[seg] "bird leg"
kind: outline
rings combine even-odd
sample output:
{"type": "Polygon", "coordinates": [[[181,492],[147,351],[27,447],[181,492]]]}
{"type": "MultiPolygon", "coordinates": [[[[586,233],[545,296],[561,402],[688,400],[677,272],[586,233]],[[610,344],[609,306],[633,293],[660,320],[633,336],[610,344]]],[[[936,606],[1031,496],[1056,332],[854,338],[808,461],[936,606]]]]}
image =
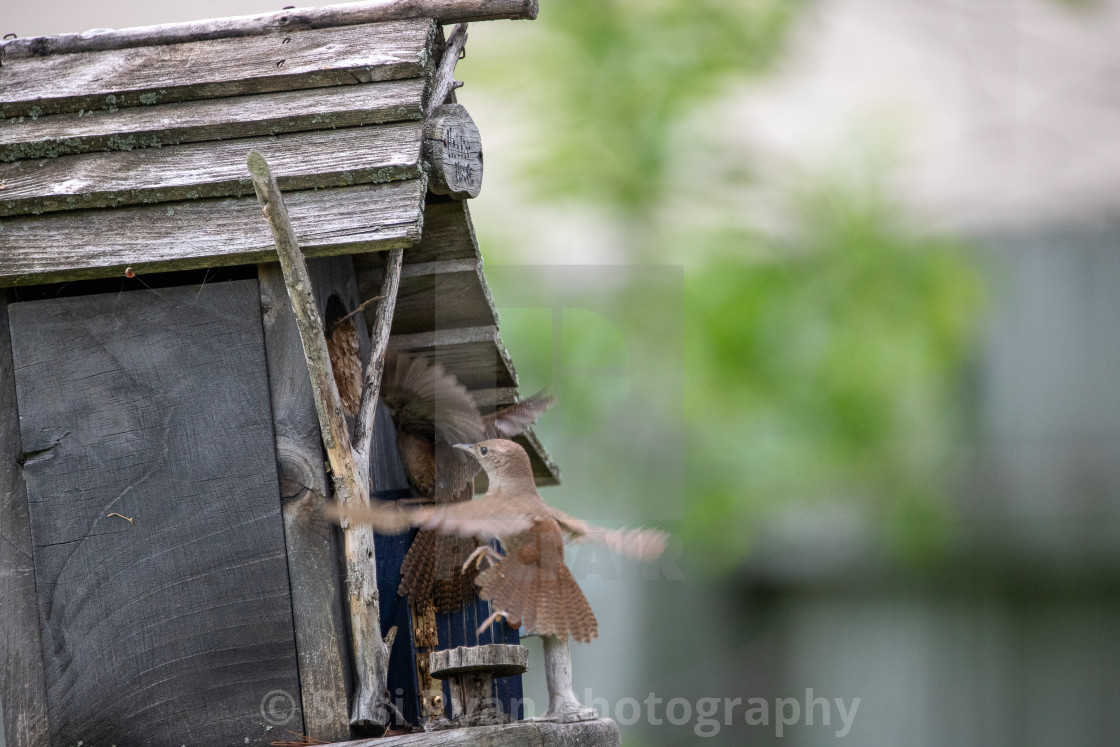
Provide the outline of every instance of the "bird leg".
{"type": "Polygon", "coordinates": [[[466,561],[462,564],[462,571],[466,572],[473,562],[480,569],[484,558],[492,566],[502,559],[502,556],[488,544],[483,543],[478,546],[468,557],[466,561]]]}
{"type": "Polygon", "coordinates": [[[595,708],[582,705],[576,698],[572,686],[571,656],[568,638],[565,634],[563,639],[550,635],[541,635],[545,662],[546,682],[549,695],[549,708],[539,720],[564,723],[598,719],[598,713],[595,708]]]}
{"type": "Polygon", "coordinates": [[[485,629],[502,619],[506,620],[507,623],[511,616],[506,615],[504,609],[496,609],[493,614],[485,619],[482,625],[479,625],[475,635],[482,635],[485,629]]]}

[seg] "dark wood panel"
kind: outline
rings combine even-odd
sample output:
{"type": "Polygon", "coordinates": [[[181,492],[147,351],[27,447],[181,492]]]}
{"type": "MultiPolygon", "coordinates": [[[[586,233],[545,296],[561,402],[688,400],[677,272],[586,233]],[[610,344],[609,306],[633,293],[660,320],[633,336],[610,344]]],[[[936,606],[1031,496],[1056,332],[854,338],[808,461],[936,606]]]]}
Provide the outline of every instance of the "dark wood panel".
{"type": "Polygon", "coordinates": [[[250,150],[257,150],[268,160],[282,190],[293,190],[349,186],[420,177],[421,123],[415,122],[391,124],[211,142],[103,153],[94,153],[0,164],[0,182],[6,186],[0,194],[0,217],[66,210],[110,207],[254,194],[245,161],[250,150]]]}
{"type": "Polygon", "coordinates": [[[269,379],[283,507],[286,544],[302,693],[302,705],[307,736],[325,742],[346,740],[350,736],[345,658],[347,654],[338,561],[338,546],[331,523],[324,518],[322,509],[330,492],[319,427],[302,345],[279,265],[275,263],[258,266],[269,379]]]}
{"type": "Polygon", "coordinates": [[[35,576],[42,626],[52,744],[269,744],[274,738],[261,718],[262,700],[270,693],[286,693],[290,702],[270,705],[294,709],[287,726],[301,729],[299,687],[257,281],[243,281],[11,304],[13,350],[35,556],[35,576]]]}
{"type": "Polygon", "coordinates": [[[257,36],[184,42],[177,44],[9,59],[0,70],[0,116],[14,117],[117,108],[276,91],[430,76],[435,24],[427,18],[333,28],[273,32],[257,36]]]}
{"type": "Polygon", "coordinates": [[[0,161],[15,161],[99,151],[127,150],[218,140],[421,119],[426,80],[415,79],[262,94],[105,111],[0,120],[0,161]]]}
{"type": "Polygon", "coordinates": [[[14,369],[12,364],[7,305],[4,293],[0,290],[0,601],[0,728],[0,742],[15,747],[46,747],[48,740],[47,706],[37,599],[35,587],[32,541],[25,486],[21,466],[22,449],[18,423],[14,369]]]}
{"type": "MultiPolygon", "coordinates": [[[[0,285],[22,285],[123,275],[128,266],[141,273],[275,261],[275,247],[267,221],[262,218],[258,199],[251,197],[191,201],[154,206],[62,213],[0,220],[0,285]]],[[[412,245],[420,236],[420,208],[426,184],[422,178],[403,182],[340,189],[293,192],[284,196],[302,248],[310,256],[379,250],[412,245]]]]}

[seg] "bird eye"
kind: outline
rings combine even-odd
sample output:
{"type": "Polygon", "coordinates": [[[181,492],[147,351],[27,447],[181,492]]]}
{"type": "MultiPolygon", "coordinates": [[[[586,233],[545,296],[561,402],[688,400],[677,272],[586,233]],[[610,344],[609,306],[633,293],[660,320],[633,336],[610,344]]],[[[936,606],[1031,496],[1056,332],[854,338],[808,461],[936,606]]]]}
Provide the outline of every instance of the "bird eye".
{"type": "Polygon", "coordinates": [[[488,450],[488,448],[484,446],[483,445],[480,449],[480,453],[483,455],[487,454],[488,450]]]}

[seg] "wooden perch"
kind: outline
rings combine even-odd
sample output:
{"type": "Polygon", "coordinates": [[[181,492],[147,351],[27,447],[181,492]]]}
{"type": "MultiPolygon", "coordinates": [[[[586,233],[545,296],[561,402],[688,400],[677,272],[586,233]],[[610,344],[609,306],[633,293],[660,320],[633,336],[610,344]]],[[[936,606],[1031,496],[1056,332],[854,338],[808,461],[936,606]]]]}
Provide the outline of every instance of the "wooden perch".
{"type": "MultiPolygon", "coordinates": [[[[394,310],[403,252],[399,249],[391,250],[382,295],[375,322],[375,340],[366,369],[362,403],[354,430],[361,448],[353,448],[329,358],[323,324],[313,297],[310,278],[277,183],[261,153],[250,151],[247,164],[258,197],[273,234],[284,280],[293,308],[306,359],[321,432],[331,469],[336,501],[344,505],[359,506],[367,503],[370,483],[369,460],[370,437],[389,330],[394,310]]],[[[383,639],[381,634],[373,535],[369,529],[343,526],[353,654],[358,685],[351,711],[351,726],[381,734],[391,719],[387,686],[389,656],[397,630],[392,627],[383,639]]]]}

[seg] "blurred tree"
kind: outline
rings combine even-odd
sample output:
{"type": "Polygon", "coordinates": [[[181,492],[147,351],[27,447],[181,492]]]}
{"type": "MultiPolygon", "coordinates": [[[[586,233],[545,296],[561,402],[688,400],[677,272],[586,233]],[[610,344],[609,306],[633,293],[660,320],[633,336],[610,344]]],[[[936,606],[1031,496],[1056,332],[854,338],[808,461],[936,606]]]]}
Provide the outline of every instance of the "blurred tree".
{"type": "MultiPolygon", "coordinates": [[[[850,504],[906,554],[928,550],[937,536],[938,490],[955,428],[955,387],[980,298],[979,283],[962,247],[944,239],[917,235],[887,197],[883,169],[867,158],[856,175],[819,174],[781,196],[786,207],[782,230],[764,230],[744,204],[745,186],[755,180],[749,151],[722,127],[701,124],[745,81],[766,75],[780,55],[805,2],[782,0],[552,0],[544,5],[535,29],[471,52],[472,86],[492,81],[522,97],[535,145],[522,170],[535,204],[586,205],[607,216],[626,261],[684,264],[684,410],[651,402],[633,442],[603,458],[601,443],[568,444],[583,455],[558,454],[568,464],[594,464],[597,457],[630,481],[613,480],[614,496],[638,506],[665,486],[649,464],[657,454],[656,433],[682,432],[686,450],[682,531],[687,543],[703,536],[704,550],[689,554],[715,570],[732,568],[746,559],[757,529],[775,507],[793,502],[828,500],[850,504]]],[[[567,365],[604,365],[604,336],[591,325],[566,327],[562,348],[547,344],[550,321],[537,315],[503,315],[503,334],[530,380],[549,380],[559,348],[567,365]]],[[[619,286],[615,303],[656,348],[661,337],[647,289],[619,286]]],[[[562,391],[564,417],[594,418],[604,407],[599,383],[562,391]]],[[[519,237],[490,233],[483,245],[512,261],[519,237]]],[[[503,301],[502,275],[491,270],[497,299],[503,301]]],[[[667,376],[664,397],[681,399],[667,376]]],[[[681,352],[665,349],[664,361],[681,360],[681,352]]]]}

